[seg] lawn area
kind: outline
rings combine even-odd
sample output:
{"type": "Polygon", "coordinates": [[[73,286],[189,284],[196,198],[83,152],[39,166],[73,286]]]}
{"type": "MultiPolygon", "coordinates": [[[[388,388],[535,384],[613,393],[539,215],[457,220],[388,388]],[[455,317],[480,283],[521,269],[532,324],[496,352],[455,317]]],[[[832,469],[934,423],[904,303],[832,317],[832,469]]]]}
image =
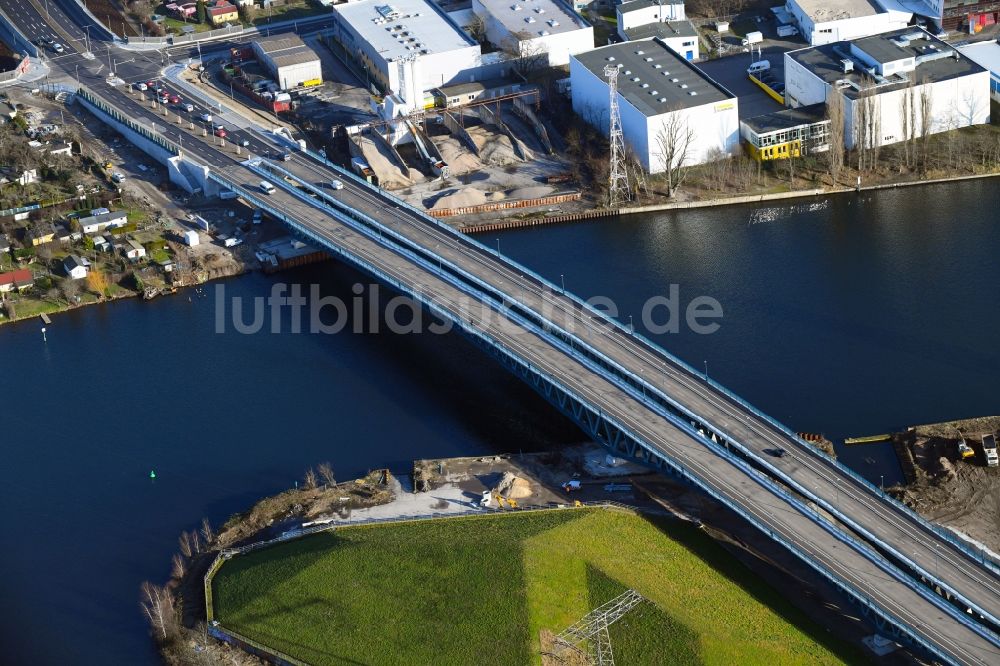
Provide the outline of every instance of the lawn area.
{"type": "Polygon", "coordinates": [[[622,664],[829,664],[864,661],[852,647],[831,640],[821,628],[807,621],[774,590],[759,581],[704,534],[686,524],[658,522],[624,512],[590,509],[453,519],[407,524],[343,528],[238,557],[226,563],[213,580],[215,616],[226,627],[313,664],[367,663],[502,664],[539,663],[539,634],[543,629],[557,633],[594,608],[631,587],[650,599],[612,628],[613,647],[622,664]]]}
{"type": "Polygon", "coordinates": [[[314,5],[303,2],[302,3],[279,5],[272,6],[270,10],[262,8],[258,8],[253,25],[259,28],[265,28],[270,23],[281,21],[297,20],[317,15],[332,12],[331,8],[320,5],[314,5]]]}

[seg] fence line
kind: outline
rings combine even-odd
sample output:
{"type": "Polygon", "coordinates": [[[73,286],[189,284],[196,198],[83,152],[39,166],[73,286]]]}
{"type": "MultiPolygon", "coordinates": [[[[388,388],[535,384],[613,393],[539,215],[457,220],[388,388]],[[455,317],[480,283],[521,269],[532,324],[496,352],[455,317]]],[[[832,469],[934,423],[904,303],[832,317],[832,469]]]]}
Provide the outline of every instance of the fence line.
{"type": "Polygon", "coordinates": [[[500,210],[541,206],[579,200],[582,196],[581,192],[568,193],[524,200],[491,202],[473,206],[432,210],[427,211],[429,215],[438,218],[500,210]]]}

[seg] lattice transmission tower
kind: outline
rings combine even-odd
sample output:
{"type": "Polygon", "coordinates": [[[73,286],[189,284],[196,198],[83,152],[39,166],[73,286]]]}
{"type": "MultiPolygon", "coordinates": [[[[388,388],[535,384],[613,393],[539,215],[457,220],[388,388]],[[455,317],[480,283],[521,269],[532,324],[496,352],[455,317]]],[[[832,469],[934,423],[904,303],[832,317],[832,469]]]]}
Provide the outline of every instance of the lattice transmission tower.
{"type": "Polygon", "coordinates": [[[556,636],[554,641],[557,657],[567,650],[582,654],[593,664],[601,666],[614,666],[614,660],[608,627],[646,599],[637,592],[630,589],[592,611],[556,636]]]}
{"type": "Polygon", "coordinates": [[[624,201],[631,200],[631,194],[627,170],[627,156],[624,143],[620,112],[618,103],[617,80],[620,66],[614,65],[606,65],[604,69],[608,82],[610,100],[609,111],[609,133],[610,155],[608,191],[608,207],[615,207],[624,201]]]}

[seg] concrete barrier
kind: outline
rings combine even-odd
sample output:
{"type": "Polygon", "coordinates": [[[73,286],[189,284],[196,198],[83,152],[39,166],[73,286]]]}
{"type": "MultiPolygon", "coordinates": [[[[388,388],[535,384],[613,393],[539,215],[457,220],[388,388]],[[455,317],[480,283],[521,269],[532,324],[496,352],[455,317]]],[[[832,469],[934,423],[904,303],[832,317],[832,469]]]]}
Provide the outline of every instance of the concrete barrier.
{"type": "Polygon", "coordinates": [[[443,111],[442,116],[444,126],[474,153],[478,157],[482,156],[475,142],[465,128],[461,126],[452,113],[448,111],[443,111]]]}
{"type": "MultiPolygon", "coordinates": [[[[457,215],[474,214],[483,212],[550,205],[578,200],[582,197],[580,192],[567,193],[538,198],[512,201],[497,201],[474,206],[433,210],[426,211],[430,215],[437,218],[453,217],[457,215]]],[[[508,221],[478,226],[483,227],[490,227],[490,229],[513,228],[517,226],[528,226],[534,221],[526,220],[508,221]],[[508,223],[512,226],[499,226],[508,223]],[[525,224],[514,224],[518,222],[525,224]]],[[[489,229],[476,227],[476,231],[485,231],[489,229]]],[[[462,230],[468,233],[474,233],[467,230],[462,230]]]]}
{"type": "Polygon", "coordinates": [[[513,104],[515,112],[527,121],[531,125],[546,151],[550,155],[554,154],[553,146],[549,138],[548,133],[544,125],[538,118],[528,104],[524,102],[523,98],[515,98],[513,104]]]}

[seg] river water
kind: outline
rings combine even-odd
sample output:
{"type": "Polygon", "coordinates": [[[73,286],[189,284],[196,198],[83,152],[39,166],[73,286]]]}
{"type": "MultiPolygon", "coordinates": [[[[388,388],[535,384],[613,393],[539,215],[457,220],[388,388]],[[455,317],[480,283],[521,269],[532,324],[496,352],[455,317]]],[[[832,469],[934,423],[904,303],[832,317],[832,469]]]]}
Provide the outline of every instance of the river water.
{"type": "MultiPolygon", "coordinates": [[[[0,562],[0,640],[6,664],[150,663],[155,660],[137,604],[140,581],[165,579],[178,534],[207,515],[216,525],[264,495],[289,487],[307,466],[328,459],[344,479],[384,465],[405,473],[414,458],[547,448],[581,439],[547,404],[457,335],[316,335],[284,333],[216,333],[216,284],[148,303],[132,300],[57,315],[44,344],[37,320],[0,328],[3,463],[0,467],[0,503],[6,519],[0,562]]],[[[717,333],[703,336],[688,330],[649,336],[712,377],[795,429],[840,436],[878,433],[910,424],[1000,412],[1000,276],[998,272],[1000,185],[986,181],[835,198],[823,203],[708,209],[522,230],[498,235],[502,251],[582,296],[606,296],[641,329],[642,304],[677,284],[682,306],[701,295],[715,298],[724,310],[717,333]]],[[[351,301],[359,273],[329,262],[276,276],[249,275],[223,283],[227,297],[267,295],[275,281],[322,285],[322,293],[351,301]]],[[[900,474],[891,452],[877,445],[841,448],[840,458],[873,480],[896,481],[900,474]]]]}

